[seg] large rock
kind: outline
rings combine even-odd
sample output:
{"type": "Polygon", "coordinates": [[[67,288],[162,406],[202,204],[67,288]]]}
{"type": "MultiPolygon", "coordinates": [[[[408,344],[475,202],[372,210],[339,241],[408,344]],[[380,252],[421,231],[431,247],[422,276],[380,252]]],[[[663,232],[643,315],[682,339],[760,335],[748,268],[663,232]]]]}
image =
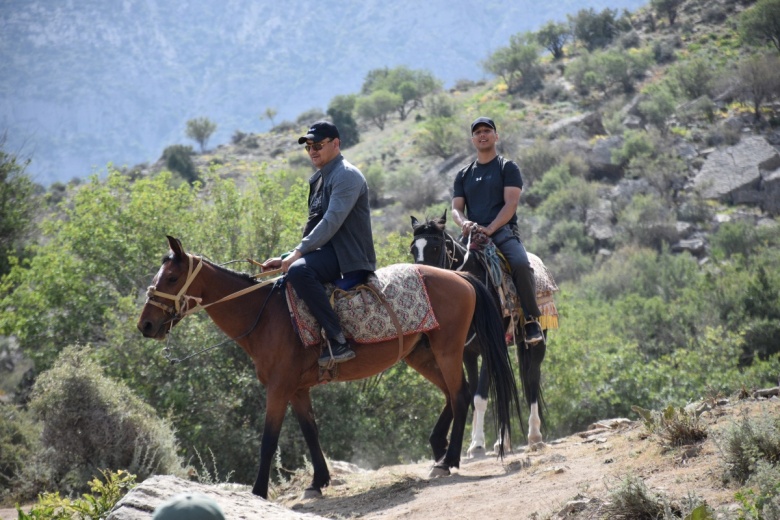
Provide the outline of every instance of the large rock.
{"type": "Polygon", "coordinates": [[[240,488],[233,489],[187,481],[171,476],[154,476],[146,480],[132,490],[118,502],[109,514],[106,520],[150,520],[156,508],[174,495],[185,492],[190,493],[198,493],[208,496],[217,502],[223,511],[226,519],[254,519],[258,518],[280,520],[316,520],[325,518],[317,515],[296,512],[253,495],[248,489],[240,488]]]}
{"type": "Polygon", "coordinates": [[[612,136],[598,140],[588,155],[587,160],[590,170],[591,178],[599,180],[604,179],[616,181],[623,177],[623,165],[612,159],[612,152],[623,145],[623,138],[620,136],[612,136]]]}
{"type": "Polygon", "coordinates": [[[744,139],[738,144],[716,150],[709,155],[701,169],[694,179],[694,186],[700,190],[703,197],[735,204],[746,204],[757,205],[771,214],[778,214],[780,206],[778,194],[780,190],[780,153],[761,136],[751,136],[744,139]]]}
{"type": "Polygon", "coordinates": [[[579,139],[587,139],[590,137],[598,135],[604,135],[606,131],[603,126],[600,114],[597,112],[592,112],[562,119],[548,126],[547,130],[547,134],[550,139],[554,139],[563,136],[579,139]]]}

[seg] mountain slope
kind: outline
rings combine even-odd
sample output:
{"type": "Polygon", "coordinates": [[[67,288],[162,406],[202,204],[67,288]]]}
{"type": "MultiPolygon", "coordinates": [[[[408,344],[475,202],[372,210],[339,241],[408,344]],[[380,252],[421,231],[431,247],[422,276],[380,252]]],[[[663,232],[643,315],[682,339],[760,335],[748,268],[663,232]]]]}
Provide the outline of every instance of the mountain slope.
{"type": "Polygon", "coordinates": [[[4,0],[0,3],[0,129],[7,130],[9,149],[33,157],[29,170],[41,184],[85,176],[111,162],[123,165],[156,160],[167,145],[188,142],[184,134],[186,120],[204,115],[219,124],[210,144],[225,143],[233,132],[266,130],[271,122],[259,119],[267,106],[278,110],[277,123],[316,106],[324,110],[334,95],[358,92],[366,73],[371,69],[404,65],[416,69],[428,69],[447,84],[462,78],[476,79],[482,76],[480,62],[517,32],[536,29],[548,20],[563,21],[581,8],[635,8],[646,3],[640,0],[572,0],[542,5],[529,1],[491,1],[474,4],[464,0],[386,3],[373,0],[311,5],[267,1],[186,1],[174,2],[127,0],[120,3],[95,1],[67,2],[4,0]]]}

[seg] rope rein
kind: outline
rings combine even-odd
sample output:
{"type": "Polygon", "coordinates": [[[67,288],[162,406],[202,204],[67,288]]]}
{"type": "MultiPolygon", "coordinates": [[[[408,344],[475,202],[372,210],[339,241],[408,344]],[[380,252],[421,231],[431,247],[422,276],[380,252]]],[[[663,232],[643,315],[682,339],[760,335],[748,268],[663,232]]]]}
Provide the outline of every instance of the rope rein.
{"type": "MultiPolygon", "coordinates": [[[[145,303],[158,307],[171,316],[166,323],[170,323],[164,355],[171,364],[177,364],[196,356],[214,349],[232,341],[236,341],[249,335],[256,327],[272,294],[281,284],[283,277],[267,280],[240,290],[208,304],[202,305],[202,299],[185,294],[185,292],[190,286],[200,271],[204,263],[203,258],[187,254],[189,262],[187,278],[181,289],[174,295],[156,290],[155,286],[149,286],[146,293],[147,299],[145,303]],[[267,296],[253,324],[247,331],[236,337],[227,339],[213,346],[204,348],[181,359],[172,357],[172,350],[169,345],[173,326],[173,322],[217,304],[226,302],[239,297],[266,286],[270,284],[274,284],[267,296]],[[173,301],[173,306],[150,299],[154,296],[173,301]],[[200,261],[193,267],[195,257],[200,261]],[[190,307],[191,302],[195,302],[194,306],[190,307]]],[[[274,275],[280,273],[282,269],[275,269],[254,275],[253,277],[274,275]]]]}

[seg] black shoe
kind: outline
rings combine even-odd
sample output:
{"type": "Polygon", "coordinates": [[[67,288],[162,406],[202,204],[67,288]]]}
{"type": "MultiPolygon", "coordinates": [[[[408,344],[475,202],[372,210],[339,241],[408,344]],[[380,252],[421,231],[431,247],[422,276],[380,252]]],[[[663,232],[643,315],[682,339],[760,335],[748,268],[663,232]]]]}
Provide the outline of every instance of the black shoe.
{"type": "Polygon", "coordinates": [[[320,366],[327,366],[332,359],[334,363],[339,363],[347,361],[354,358],[356,355],[354,351],[350,348],[348,343],[340,343],[335,340],[329,340],[318,362],[320,366]]]}
{"type": "Polygon", "coordinates": [[[527,322],[524,327],[525,331],[525,340],[528,345],[533,345],[540,342],[544,342],[544,337],[541,326],[536,319],[531,319],[533,320],[527,322]]]}

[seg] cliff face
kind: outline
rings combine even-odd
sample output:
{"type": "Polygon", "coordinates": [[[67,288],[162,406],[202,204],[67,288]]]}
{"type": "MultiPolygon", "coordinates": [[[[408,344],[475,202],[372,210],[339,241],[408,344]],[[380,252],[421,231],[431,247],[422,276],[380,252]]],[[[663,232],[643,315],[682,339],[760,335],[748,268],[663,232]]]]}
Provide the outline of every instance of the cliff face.
{"type": "Polygon", "coordinates": [[[0,6],[0,129],[8,132],[8,147],[34,159],[28,170],[43,184],[86,176],[110,162],[118,166],[156,160],[167,145],[186,142],[184,131],[187,119],[206,116],[219,125],[211,144],[225,143],[236,130],[254,132],[267,130],[271,122],[260,118],[267,106],[279,110],[275,122],[295,119],[298,114],[312,108],[325,109],[334,95],[358,92],[368,70],[401,65],[429,70],[448,85],[462,78],[477,79],[483,75],[480,62],[517,32],[536,29],[548,20],[565,21],[566,15],[582,8],[634,9],[645,4],[643,0],[562,1],[544,8],[528,0],[513,2],[495,0],[476,4],[463,1],[433,0],[429,2],[348,1],[337,4],[303,4],[288,2],[125,0],[121,2],[79,1],[5,0],[0,6]]]}

